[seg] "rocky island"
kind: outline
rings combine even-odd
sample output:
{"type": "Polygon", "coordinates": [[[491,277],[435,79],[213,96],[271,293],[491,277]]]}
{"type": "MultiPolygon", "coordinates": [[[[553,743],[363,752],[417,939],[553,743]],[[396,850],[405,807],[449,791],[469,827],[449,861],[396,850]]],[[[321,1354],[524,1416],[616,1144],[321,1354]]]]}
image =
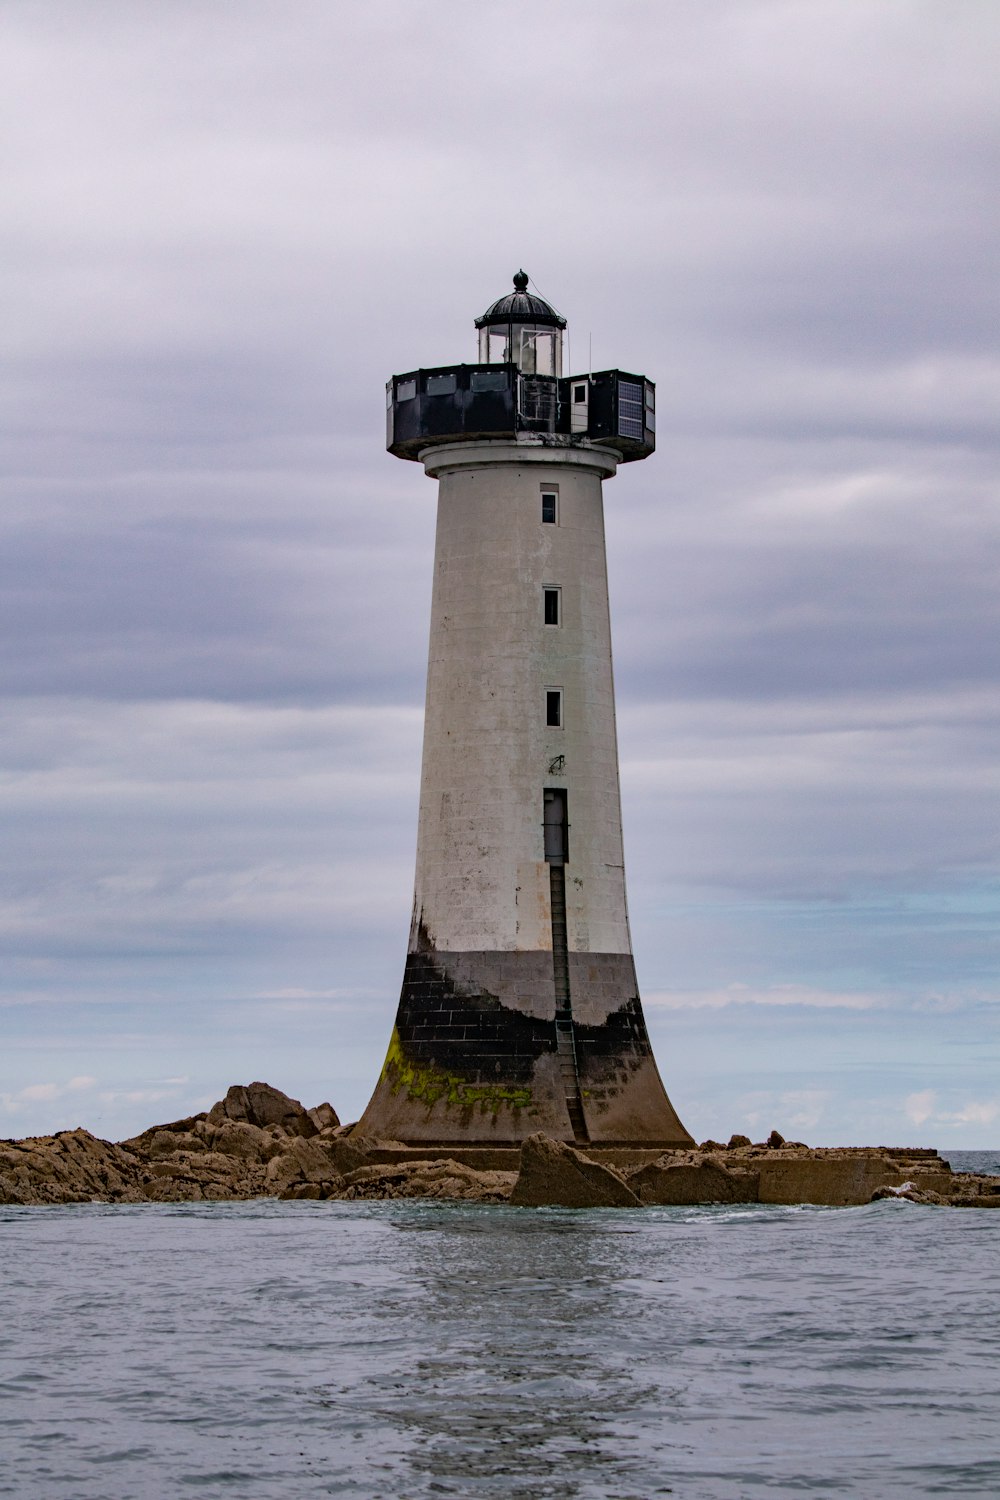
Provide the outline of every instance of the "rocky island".
{"type": "Polygon", "coordinates": [[[59,1204],[229,1201],[265,1197],[342,1200],[416,1198],[584,1208],[735,1203],[858,1205],[886,1197],[903,1197],[922,1204],[980,1208],[1000,1207],[1000,1178],[954,1171],[933,1149],[881,1147],[813,1148],[773,1132],[765,1143],[734,1134],[726,1144],[710,1140],[693,1149],[576,1148],[538,1133],[516,1148],[480,1146],[439,1151],[361,1136],[353,1125],[342,1125],[328,1102],[309,1109],[269,1084],[234,1085],[209,1111],[151,1128],[118,1144],[99,1139],[81,1127],[47,1136],[0,1142],[0,1204],[32,1206],[59,1204]]]}

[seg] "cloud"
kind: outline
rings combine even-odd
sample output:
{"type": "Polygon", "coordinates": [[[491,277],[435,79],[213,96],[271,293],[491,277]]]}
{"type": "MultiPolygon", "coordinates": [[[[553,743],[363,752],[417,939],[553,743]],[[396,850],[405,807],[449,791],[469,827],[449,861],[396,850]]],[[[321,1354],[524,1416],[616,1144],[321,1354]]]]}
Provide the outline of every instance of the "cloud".
{"type": "Polygon", "coordinates": [[[61,1083],[49,1082],[24,1085],[15,1092],[9,1093],[0,1093],[0,1107],[10,1114],[17,1114],[27,1107],[38,1104],[47,1104],[64,1098],[68,1095],[91,1092],[97,1084],[97,1079],[89,1075],[79,1075],[61,1083]]]}
{"type": "MultiPolygon", "coordinates": [[[[54,1100],[64,1091],[55,1084],[49,1083],[24,1086],[18,1093],[15,1099],[29,1102],[54,1100]]],[[[13,1107],[17,1108],[15,1102],[13,1107]]]]}
{"type": "Polygon", "coordinates": [[[959,1108],[942,1115],[942,1122],[951,1125],[972,1125],[989,1126],[1000,1120],[1000,1097],[985,1101],[968,1101],[959,1108]]]}
{"type": "Polygon", "coordinates": [[[752,1129],[813,1130],[820,1125],[833,1096],[831,1090],[808,1090],[762,1091],[745,1094],[734,1100],[734,1113],[752,1129]],[[775,1128],[775,1120],[781,1123],[775,1128]]]}
{"type": "Polygon", "coordinates": [[[927,1089],[909,1095],[904,1102],[904,1112],[911,1123],[919,1126],[929,1122],[938,1127],[947,1129],[965,1126],[991,1126],[1000,1119],[1000,1097],[983,1100],[968,1099],[959,1103],[953,1098],[946,1104],[939,1103],[939,1091],[927,1089]]]}
{"type": "Polygon", "coordinates": [[[176,1098],[176,1090],[168,1088],[140,1088],[123,1090],[101,1090],[99,1097],[102,1104],[116,1106],[124,1104],[132,1106],[139,1105],[144,1106],[176,1098]]]}
{"type": "Polygon", "coordinates": [[[841,1009],[862,1011],[885,1006],[887,1002],[885,995],[832,993],[793,985],[780,985],[767,990],[754,990],[743,984],[735,983],[722,990],[695,992],[655,992],[644,995],[644,1006],[668,1010],[717,1010],[735,1006],[802,1007],[809,1009],[841,1009]]]}
{"type": "Polygon", "coordinates": [[[935,1090],[927,1089],[909,1095],[904,1102],[904,1111],[908,1120],[916,1126],[920,1126],[936,1116],[937,1096],[935,1090]]]}

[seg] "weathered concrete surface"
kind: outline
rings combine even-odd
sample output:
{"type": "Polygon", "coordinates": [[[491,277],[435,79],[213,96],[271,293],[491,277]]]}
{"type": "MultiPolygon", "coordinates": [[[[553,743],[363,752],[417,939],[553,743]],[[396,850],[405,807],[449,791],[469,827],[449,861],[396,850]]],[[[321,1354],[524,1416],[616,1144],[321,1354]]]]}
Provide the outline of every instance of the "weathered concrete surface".
{"type": "Polygon", "coordinates": [[[729,1170],[757,1180],[756,1198],[744,1201],[789,1205],[806,1203],[824,1206],[847,1206],[868,1203],[878,1188],[899,1186],[912,1176],[923,1190],[948,1194],[952,1182],[949,1167],[933,1152],[925,1150],[881,1148],[810,1148],[803,1143],[787,1142],[775,1130],[765,1143],[749,1144],[744,1137],[734,1137],[729,1147],[720,1148],[717,1142],[704,1143],[698,1152],[683,1158],[675,1154],[666,1160],[717,1161],[729,1170]]]}
{"type": "Polygon", "coordinates": [[[639,1198],[614,1170],[591,1160],[580,1151],[542,1135],[534,1135],[522,1144],[519,1173],[510,1196],[511,1204],[519,1206],[540,1206],[553,1205],[588,1208],[599,1207],[639,1207],[639,1198]]]}
{"type": "Polygon", "coordinates": [[[928,1150],[877,1148],[814,1148],[786,1141],[775,1131],[767,1142],[752,1145],[746,1137],[734,1136],[727,1148],[714,1141],[704,1142],[696,1151],[666,1153],[657,1160],[632,1170],[625,1179],[645,1203],[692,1204],[703,1202],[755,1202],[792,1205],[845,1206],[863,1204],[912,1182],[918,1195],[931,1194],[925,1201],[953,1202],[958,1180],[936,1153],[928,1150]]]}
{"type": "Polygon", "coordinates": [[[869,1202],[876,1188],[898,1184],[906,1177],[889,1158],[876,1156],[790,1157],[776,1155],[760,1161],[757,1167],[759,1178],[758,1202],[774,1204],[817,1203],[832,1206],[858,1205],[869,1202]]]}
{"type": "Polygon", "coordinates": [[[627,1178],[628,1185],[644,1204],[685,1205],[721,1202],[758,1202],[759,1174],[746,1168],[732,1170],[719,1156],[711,1155],[698,1160],[693,1155],[680,1161],[664,1157],[629,1174],[627,1178]]]}
{"type": "Polygon", "coordinates": [[[772,1134],[769,1143],[751,1144],[743,1137],[653,1156],[650,1151],[582,1150],[538,1134],[517,1150],[466,1148],[458,1161],[445,1149],[418,1151],[327,1122],[337,1118],[329,1104],[310,1110],[266,1084],[236,1086],[208,1112],[151,1128],[117,1146],[78,1129],[26,1140],[0,1142],[0,1204],[35,1205],[98,1201],[123,1203],[228,1200],[267,1196],[301,1199],[418,1198],[578,1207],[751,1202],[833,1205],[864,1203],[882,1197],[904,1197],[915,1203],[983,1208],[1000,1207],[1000,1178],[952,1172],[947,1163],[927,1148],[810,1148],[772,1134]]]}

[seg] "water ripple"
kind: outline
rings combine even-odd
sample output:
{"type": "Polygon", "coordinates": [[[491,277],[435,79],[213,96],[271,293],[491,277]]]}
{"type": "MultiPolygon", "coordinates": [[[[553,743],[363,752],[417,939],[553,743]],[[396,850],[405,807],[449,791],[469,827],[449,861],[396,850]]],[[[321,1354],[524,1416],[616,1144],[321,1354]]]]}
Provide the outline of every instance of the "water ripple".
{"type": "Polygon", "coordinates": [[[693,1500],[754,1500],[788,1491],[861,1497],[1000,1494],[1000,1385],[994,1347],[1000,1299],[1000,1215],[887,1203],[839,1211],[758,1207],[582,1212],[431,1203],[266,1203],[4,1210],[0,1394],[8,1439],[0,1493],[32,1500],[166,1500],[196,1492],[207,1500],[302,1500],[327,1494],[405,1500],[444,1495],[530,1500],[645,1500],[667,1493],[693,1500]]]}

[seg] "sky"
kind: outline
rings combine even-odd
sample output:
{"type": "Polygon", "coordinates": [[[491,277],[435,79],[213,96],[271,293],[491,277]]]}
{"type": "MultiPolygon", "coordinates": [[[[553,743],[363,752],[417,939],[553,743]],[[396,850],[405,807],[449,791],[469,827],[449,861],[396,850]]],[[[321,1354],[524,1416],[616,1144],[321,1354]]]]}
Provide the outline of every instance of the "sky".
{"type": "Polygon", "coordinates": [[[259,1078],[355,1120],[379,1072],[398,1000],[412,892],[436,487],[384,451],[384,381],[394,371],[475,358],[474,321],[521,267],[568,319],[572,366],[644,371],[658,383],[658,453],[605,486],[629,901],[640,990],[670,1098],[697,1139],[779,1131],[810,1142],[989,1147],[999,1143],[1000,537],[997,315],[1000,11],[994,0],[546,0],[516,3],[134,0],[7,0],[0,11],[1,235],[5,272],[0,523],[0,1136],[83,1126],[111,1139],[208,1107],[233,1083],[259,1078]]]}

